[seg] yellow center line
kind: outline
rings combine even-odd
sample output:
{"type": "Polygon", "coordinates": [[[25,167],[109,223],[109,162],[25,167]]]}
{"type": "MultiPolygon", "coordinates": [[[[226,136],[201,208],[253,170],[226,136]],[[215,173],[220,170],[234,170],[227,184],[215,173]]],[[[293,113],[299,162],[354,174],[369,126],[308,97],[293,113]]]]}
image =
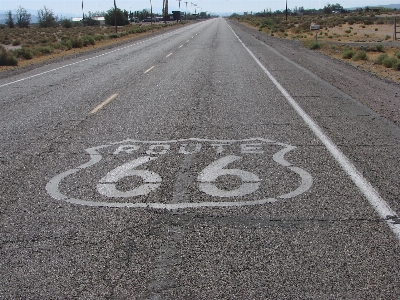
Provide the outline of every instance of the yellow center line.
{"type": "Polygon", "coordinates": [[[120,94],[114,94],[111,96],[106,100],[100,104],[89,113],[94,114],[96,113],[105,106],[117,97],[120,94]]]}
{"type": "Polygon", "coordinates": [[[172,55],[174,53],[170,53],[165,57],[168,57],[172,55]]]}
{"type": "Polygon", "coordinates": [[[145,71],[144,74],[145,74],[152,70],[155,66],[152,66],[152,67],[145,71]]]}

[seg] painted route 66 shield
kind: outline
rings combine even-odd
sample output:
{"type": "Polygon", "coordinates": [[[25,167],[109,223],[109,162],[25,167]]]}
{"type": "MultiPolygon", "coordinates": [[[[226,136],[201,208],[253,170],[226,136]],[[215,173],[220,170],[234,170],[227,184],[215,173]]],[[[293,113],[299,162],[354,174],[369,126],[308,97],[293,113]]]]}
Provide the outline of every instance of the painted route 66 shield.
{"type": "Polygon", "coordinates": [[[281,200],[293,198],[309,190],[312,185],[312,177],[308,172],[288,161],[284,156],[297,147],[265,139],[257,138],[238,140],[213,140],[192,138],[166,141],[142,141],[130,139],[114,143],[86,149],[91,159],[82,165],[57,175],[48,182],[46,189],[53,198],[71,203],[92,206],[121,207],[145,207],[171,209],[194,207],[237,206],[258,205],[275,202],[281,200]]]}

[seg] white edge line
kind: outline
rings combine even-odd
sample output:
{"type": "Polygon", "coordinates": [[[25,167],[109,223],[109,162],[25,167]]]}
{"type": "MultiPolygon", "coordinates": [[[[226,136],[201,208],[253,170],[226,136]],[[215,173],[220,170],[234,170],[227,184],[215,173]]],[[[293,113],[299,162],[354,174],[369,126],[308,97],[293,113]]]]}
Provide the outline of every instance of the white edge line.
{"type": "Polygon", "coordinates": [[[312,119],[298,104],[256,57],[246,46],[229,25],[228,25],[236,37],[251,56],[288,101],[293,108],[324,145],[331,154],[363,194],[371,205],[381,218],[385,220],[387,224],[396,236],[399,241],[400,239],[400,224],[396,224],[392,219],[398,219],[396,212],[392,210],[383,198],[379,194],[379,193],[357,169],[353,164],[335,144],[330,139],[312,119]]]}
{"type": "MultiPolygon", "coordinates": [[[[62,69],[68,67],[96,58],[113,53],[114,52],[118,50],[113,50],[108,52],[98,55],[82,60],[62,66],[46,71],[30,76],[14,81],[1,85],[0,84],[0,88],[4,87],[23,81],[39,76],[62,69]]],[[[135,45],[136,45],[149,41],[156,38],[150,38],[152,39],[147,39],[140,42],[136,42],[128,47],[135,45]]],[[[173,31],[157,36],[158,37],[165,36],[163,35],[168,35],[176,31],[180,31],[184,28],[180,28],[173,31]]],[[[194,25],[190,25],[190,27],[194,26],[200,24],[192,24],[194,25]]],[[[120,50],[122,49],[117,49],[120,50]]]]}

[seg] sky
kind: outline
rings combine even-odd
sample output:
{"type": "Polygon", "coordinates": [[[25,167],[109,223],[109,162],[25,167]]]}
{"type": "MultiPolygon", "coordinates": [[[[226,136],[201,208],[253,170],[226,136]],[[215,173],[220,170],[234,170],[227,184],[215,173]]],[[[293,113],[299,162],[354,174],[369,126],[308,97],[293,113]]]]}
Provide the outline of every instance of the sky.
{"type": "MultiPolygon", "coordinates": [[[[180,3],[180,11],[186,11],[186,3],[183,1],[187,1],[187,13],[202,11],[209,13],[220,13],[224,12],[229,13],[258,12],[271,9],[273,11],[285,9],[285,0],[266,0],[262,1],[256,0],[182,0],[180,3]]],[[[0,11],[14,11],[20,6],[26,9],[37,11],[45,6],[50,9],[56,14],[61,13],[69,13],[78,15],[82,15],[82,0],[0,0],[0,11]]],[[[390,0],[296,0],[288,0],[288,9],[293,9],[296,7],[303,7],[306,9],[313,8],[317,9],[322,8],[329,3],[334,4],[339,3],[345,8],[393,4],[397,2],[390,0]]],[[[162,8],[163,0],[116,0],[117,7],[129,11],[150,9],[150,1],[152,2],[153,12],[160,13],[162,8]]],[[[83,0],[84,8],[84,12],[106,11],[113,7],[114,0],[83,0]]],[[[179,10],[179,0],[168,0],[169,12],[175,10],[179,10]]]]}

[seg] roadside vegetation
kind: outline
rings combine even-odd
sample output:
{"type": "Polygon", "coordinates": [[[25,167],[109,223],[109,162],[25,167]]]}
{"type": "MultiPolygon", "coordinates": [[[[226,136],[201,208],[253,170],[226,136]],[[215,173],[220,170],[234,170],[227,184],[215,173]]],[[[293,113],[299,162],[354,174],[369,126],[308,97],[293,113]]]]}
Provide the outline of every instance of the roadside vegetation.
{"type": "MultiPolygon", "coordinates": [[[[115,32],[115,28],[111,27],[101,27],[97,26],[90,27],[76,26],[67,28],[63,27],[56,27],[38,28],[34,27],[28,28],[6,28],[0,29],[0,44],[16,47],[8,52],[6,57],[14,57],[15,59],[0,60],[0,65],[16,65],[14,61],[28,60],[45,55],[55,53],[66,52],[74,48],[79,48],[88,47],[107,40],[113,39],[117,39],[128,36],[133,36],[137,34],[156,31],[168,26],[176,25],[176,23],[170,23],[166,24],[161,24],[144,26],[139,25],[129,25],[118,28],[118,33],[115,32]]],[[[6,50],[2,45],[2,53],[6,50]]]]}
{"type": "MultiPolygon", "coordinates": [[[[394,22],[398,11],[383,8],[373,9],[367,7],[353,11],[346,11],[340,4],[328,5],[319,10],[306,10],[302,7],[292,10],[288,9],[288,14],[284,11],[270,12],[266,11],[259,13],[247,15],[232,15],[230,18],[255,28],[260,32],[276,37],[301,41],[309,49],[320,51],[335,58],[346,61],[352,64],[359,65],[375,73],[383,72],[387,73],[389,69],[396,71],[400,71],[400,49],[397,43],[390,44],[393,38],[394,22]],[[320,30],[310,30],[310,25],[320,25],[320,30]]],[[[390,78],[400,82],[400,75],[394,75],[390,78]]]]}
{"type": "Polygon", "coordinates": [[[114,7],[106,12],[99,12],[93,13],[89,12],[81,22],[73,22],[69,19],[61,18],[55,16],[52,10],[46,7],[38,11],[38,24],[30,24],[31,17],[24,8],[19,7],[14,15],[10,10],[7,14],[6,24],[0,27],[0,66],[15,66],[24,61],[51,55],[63,53],[67,54],[71,50],[93,46],[106,43],[111,40],[114,42],[148,32],[153,32],[169,26],[177,26],[185,24],[185,21],[179,22],[157,22],[141,23],[140,21],[150,17],[150,13],[146,10],[128,13],[126,10],[121,10],[117,8],[117,33],[115,28],[114,7]],[[99,21],[93,16],[103,16],[105,20],[105,25],[101,26],[99,21]]]}

